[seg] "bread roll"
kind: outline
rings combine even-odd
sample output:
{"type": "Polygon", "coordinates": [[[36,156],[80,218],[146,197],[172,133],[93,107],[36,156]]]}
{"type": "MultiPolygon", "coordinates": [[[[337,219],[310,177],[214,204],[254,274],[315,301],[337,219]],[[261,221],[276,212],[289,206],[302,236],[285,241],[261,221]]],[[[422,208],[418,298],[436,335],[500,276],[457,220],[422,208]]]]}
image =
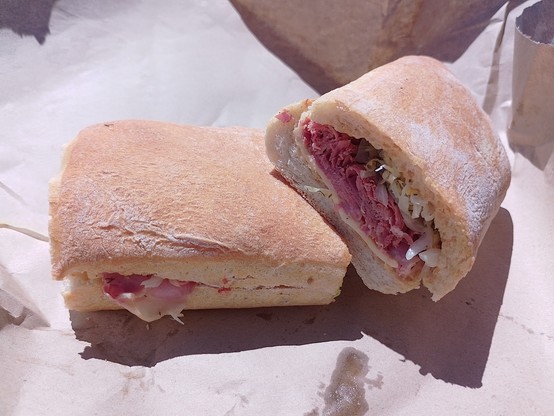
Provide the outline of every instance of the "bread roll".
{"type": "Polygon", "coordinates": [[[326,222],[289,186],[271,174],[273,167],[266,157],[262,130],[236,127],[218,128],[187,126],[159,122],[130,120],[95,125],[83,130],[65,149],[61,172],[50,184],[50,222],[49,226],[53,277],[66,282],[64,296],[68,308],[80,311],[126,308],[148,322],[170,314],[177,319],[183,309],[221,308],[325,304],[332,302],[338,292],[351,257],[345,245],[326,222]]]}
{"type": "Polygon", "coordinates": [[[493,130],[490,121],[471,95],[440,62],[428,57],[408,56],[378,68],[350,83],[313,100],[305,100],[282,109],[269,123],[266,132],[266,144],[268,155],[278,171],[332,224],[347,243],[356,270],[369,288],[392,294],[406,292],[423,284],[437,300],[453,289],[472,267],[478,248],[489,225],[499,208],[510,182],[510,168],[504,148],[493,130]]]}

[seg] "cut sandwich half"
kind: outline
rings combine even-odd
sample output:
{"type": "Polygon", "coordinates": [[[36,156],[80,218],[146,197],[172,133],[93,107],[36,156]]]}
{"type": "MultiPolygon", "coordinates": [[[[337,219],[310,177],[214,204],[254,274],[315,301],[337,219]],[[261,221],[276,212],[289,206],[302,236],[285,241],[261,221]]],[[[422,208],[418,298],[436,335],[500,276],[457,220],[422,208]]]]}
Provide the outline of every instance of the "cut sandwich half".
{"type": "Polygon", "coordinates": [[[423,284],[437,300],[453,289],[472,267],[478,248],[487,229],[500,206],[510,182],[510,168],[503,146],[494,132],[489,119],[466,88],[459,83],[443,64],[431,58],[410,56],[403,58],[372,71],[353,82],[313,100],[305,100],[284,108],[269,122],[266,132],[266,144],[268,155],[278,171],[333,225],[346,242],[353,257],[351,261],[368,288],[391,294],[406,292],[423,284]]]}
{"type": "Polygon", "coordinates": [[[265,153],[262,130],[236,127],[218,128],[187,126],[150,121],[119,121],[92,126],[82,131],[66,148],[60,174],[50,183],[50,234],[53,277],[65,281],[64,298],[69,309],[83,311],[125,308],[146,321],[153,321],[167,314],[177,319],[183,309],[234,308],[274,306],[329,304],[338,294],[351,257],[346,246],[319,214],[285,183],[271,174],[273,168],[265,153]]]}

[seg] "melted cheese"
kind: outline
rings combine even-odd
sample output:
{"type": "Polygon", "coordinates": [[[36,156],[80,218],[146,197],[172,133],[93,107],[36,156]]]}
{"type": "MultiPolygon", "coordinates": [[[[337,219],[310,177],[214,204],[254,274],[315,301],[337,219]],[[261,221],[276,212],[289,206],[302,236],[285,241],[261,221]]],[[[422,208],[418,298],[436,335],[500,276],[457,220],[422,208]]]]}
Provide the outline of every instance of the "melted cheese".
{"type": "Polygon", "coordinates": [[[145,321],[150,322],[154,321],[166,315],[170,315],[176,320],[181,323],[180,319],[182,312],[186,307],[189,296],[198,283],[192,282],[183,282],[160,278],[156,276],[151,277],[140,284],[144,288],[137,293],[123,293],[112,299],[121,306],[138,317],[145,321]]]}
{"type": "Polygon", "coordinates": [[[182,324],[182,322],[179,318],[183,316],[182,313],[186,306],[186,297],[180,301],[175,301],[169,302],[161,298],[152,297],[148,297],[147,293],[145,294],[138,295],[126,293],[113,300],[119,304],[119,305],[143,320],[147,322],[151,322],[157,320],[166,315],[169,315],[182,324]]]}

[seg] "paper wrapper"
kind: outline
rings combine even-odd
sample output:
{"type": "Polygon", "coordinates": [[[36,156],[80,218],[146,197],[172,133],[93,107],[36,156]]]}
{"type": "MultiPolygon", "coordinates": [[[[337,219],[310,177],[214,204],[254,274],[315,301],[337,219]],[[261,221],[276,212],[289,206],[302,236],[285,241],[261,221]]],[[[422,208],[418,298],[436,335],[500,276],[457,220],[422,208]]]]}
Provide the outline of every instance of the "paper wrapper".
{"type": "Polygon", "coordinates": [[[12,228],[0,228],[0,415],[180,414],[201,415],[341,415],[380,414],[553,415],[554,343],[553,214],[554,195],[541,170],[509,147],[506,133],[511,106],[512,49],[516,18],[530,2],[512,10],[503,6],[451,68],[489,112],[513,163],[513,180],[502,207],[485,238],[472,271],[451,294],[435,304],[424,289],[393,297],[367,290],[353,270],[348,271],[341,296],[329,306],[186,312],[181,325],[169,318],[147,324],[125,312],[71,313],[63,307],[60,282],[51,281],[48,243],[39,238],[47,233],[47,181],[59,171],[62,145],[88,124],[123,118],[146,118],[204,125],[243,125],[261,128],[280,107],[306,97],[314,97],[316,92],[258,42],[229,2],[163,1],[78,2],[59,0],[53,9],[49,35],[41,46],[31,37],[22,38],[5,30],[0,32],[0,139],[0,222],[12,228]]]}
{"type": "Polygon", "coordinates": [[[456,60],[485,28],[496,11],[504,4],[506,0],[449,0],[446,6],[444,0],[407,1],[357,0],[318,0],[307,3],[301,0],[231,0],[246,24],[259,39],[273,52],[282,59],[319,92],[323,93],[354,80],[370,70],[404,55],[417,54],[429,55],[441,60],[452,62],[456,60]]]}
{"type": "Polygon", "coordinates": [[[554,67],[554,3],[547,1],[541,1],[527,8],[523,12],[516,20],[516,29],[514,52],[514,68],[512,118],[508,133],[510,145],[514,150],[523,154],[535,165],[544,170],[550,183],[554,184],[554,160],[552,156],[554,148],[554,119],[551,112],[554,107],[554,78],[551,74],[554,67]]]}

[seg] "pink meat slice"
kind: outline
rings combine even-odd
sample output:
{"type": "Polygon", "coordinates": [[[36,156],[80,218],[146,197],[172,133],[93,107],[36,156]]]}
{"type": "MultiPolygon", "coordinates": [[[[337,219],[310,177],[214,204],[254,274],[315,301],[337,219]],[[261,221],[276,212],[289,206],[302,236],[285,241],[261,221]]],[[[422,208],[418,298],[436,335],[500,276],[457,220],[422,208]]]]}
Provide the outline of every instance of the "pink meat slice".
{"type": "Polygon", "coordinates": [[[379,197],[377,189],[381,180],[380,175],[375,172],[367,172],[365,165],[355,160],[361,140],[336,131],[333,127],[308,120],[304,125],[303,136],[304,143],[309,152],[313,156],[318,167],[326,176],[333,186],[341,201],[338,207],[342,209],[375,243],[378,247],[399,263],[398,270],[400,274],[406,273],[419,261],[416,255],[410,262],[405,258],[408,247],[421,236],[406,226],[395,199],[387,188],[387,198],[379,197]]]}
{"type": "Polygon", "coordinates": [[[103,286],[104,293],[115,299],[119,298],[123,294],[146,295],[165,300],[169,302],[184,299],[194,289],[197,283],[189,281],[170,281],[164,278],[158,287],[146,287],[141,284],[152,277],[152,275],[139,275],[135,274],[126,276],[118,273],[104,273],[103,278],[104,285],[103,286]]]}

